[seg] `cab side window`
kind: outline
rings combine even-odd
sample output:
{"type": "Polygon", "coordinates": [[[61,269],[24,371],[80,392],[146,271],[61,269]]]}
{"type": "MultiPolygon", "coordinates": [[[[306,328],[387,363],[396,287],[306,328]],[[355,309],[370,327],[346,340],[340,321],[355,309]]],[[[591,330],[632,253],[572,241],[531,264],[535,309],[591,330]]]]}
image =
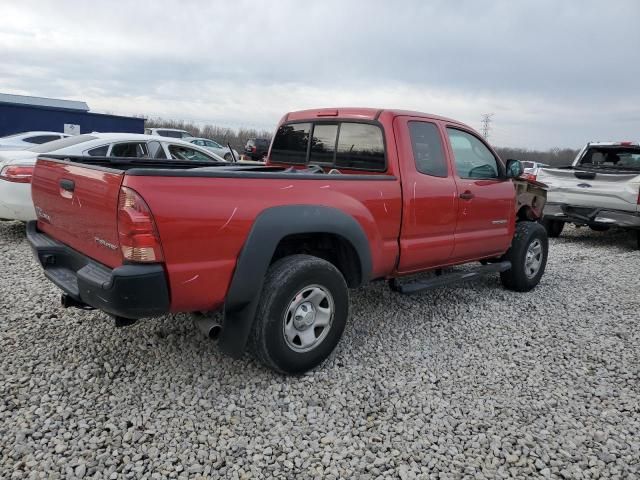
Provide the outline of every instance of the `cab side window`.
{"type": "Polygon", "coordinates": [[[448,170],[445,155],[444,156],[442,141],[437,126],[433,123],[418,121],[410,121],[408,123],[416,169],[421,173],[432,176],[443,177],[448,177],[448,170]]]}
{"type": "Polygon", "coordinates": [[[471,134],[464,131],[453,128],[447,128],[448,137],[453,151],[457,173],[460,178],[471,179],[496,179],[500,177],[500,170],[498,161],[493,154],[480,139],[471,134]]]}

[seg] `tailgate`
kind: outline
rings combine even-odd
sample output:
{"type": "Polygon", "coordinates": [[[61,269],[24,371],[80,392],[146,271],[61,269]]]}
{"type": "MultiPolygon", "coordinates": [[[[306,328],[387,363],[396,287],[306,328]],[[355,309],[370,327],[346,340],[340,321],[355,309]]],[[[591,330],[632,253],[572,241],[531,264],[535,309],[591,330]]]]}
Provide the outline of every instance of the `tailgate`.
{"type": "Polygon", "coordinates": [[[110,267],[114,268],[122,264],[122,257],[119,246],[117,224],[117,210],[120,187],[123,177],[123,171],[43,158],[37,162],[32,181],[32,196],[38,219],[38,228],[52,237],[91,258],[110,267]]]}
{"type": "Polygon", "coordinates": [[[556,169],[544,168],[539,170],[537,180],[548,185],[548,202],[589,207],[596,207],[637,212],[640,187],[640,174],[634,173],[609,173],[577,170],[571,169],[556,169]]]}

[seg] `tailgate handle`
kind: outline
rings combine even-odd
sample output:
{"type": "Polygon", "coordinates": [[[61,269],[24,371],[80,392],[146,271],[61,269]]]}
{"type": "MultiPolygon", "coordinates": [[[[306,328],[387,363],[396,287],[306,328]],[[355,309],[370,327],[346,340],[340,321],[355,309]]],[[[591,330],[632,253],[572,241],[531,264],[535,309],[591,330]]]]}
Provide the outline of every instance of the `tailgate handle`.
{"type": "Polygon", "coordinates": [[[72,180],[65,179],[61,179],[59,183],[60,187],[64,190],[71,192],[73,192],[75,188],[75,182],[72,180]]]}

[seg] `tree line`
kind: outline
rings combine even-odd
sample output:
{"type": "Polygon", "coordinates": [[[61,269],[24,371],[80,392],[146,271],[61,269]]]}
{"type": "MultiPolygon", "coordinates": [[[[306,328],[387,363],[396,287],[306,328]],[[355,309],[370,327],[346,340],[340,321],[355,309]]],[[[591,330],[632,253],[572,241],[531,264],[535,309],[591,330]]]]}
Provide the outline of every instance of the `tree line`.
{"type": "MultiPolygon", "coordinates": [[[[245,128],[234,129],[210,124],[200,126],[194,123],[177,120],[171,120],[158,117],[146,119],[145,126],[149,128],[174,128],[186,130],[196,137],[208,138],[224,145],[230,143],[233,148],[239,151],[243,150],[246,143],[250,138],[262,138],[271,139],[274,131],[245,128]]],[[[494,147],[497,152],[503,160],[514,158],[523,161],[530,161],[548,164],[552,166],[559,166],[570,165],[579,151],[567,148],[553,148],[545,151],[522,148],[504,147],[494,147]]]]}
{"type": "Polygon", "coordinates": [[[249,128],[243,128],[235,129],[208,124],[200,126],[192,122],[187,122],[179,120],[169,120],[161,118],[150,118],[145,121],[145,128],[173,128],[185,130],[189,132],[195,137],[201,137],[210,139],[226,146],[228,143],[239,152],[243,151],[247,140],[254,138],[262,138],[271,139],[273,132],[268,130],[261,130],[249,128]]]}

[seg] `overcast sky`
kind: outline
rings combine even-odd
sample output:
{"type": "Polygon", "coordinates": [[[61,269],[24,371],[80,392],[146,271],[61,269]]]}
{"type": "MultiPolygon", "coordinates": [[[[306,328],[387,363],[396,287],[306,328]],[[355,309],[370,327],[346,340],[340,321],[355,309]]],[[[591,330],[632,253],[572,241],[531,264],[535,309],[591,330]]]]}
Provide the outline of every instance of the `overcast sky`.
{"type": "Polygon", "coordinates": [[[0,92],[85,100],[93,111],[154,116],[234,127],[242,126],[273,129],[283,113],[297,109],[334,106],[364,106],[412,109],[453,117],[479,129],[482,113],[494,113],[490,141],[495,145],[533,148],[578,147],[589,140],[626,139],[640,140],[640,0],[580,1],[448,1],[296,0],[172,1],[3,1],[0,28],[0,92]]]}

